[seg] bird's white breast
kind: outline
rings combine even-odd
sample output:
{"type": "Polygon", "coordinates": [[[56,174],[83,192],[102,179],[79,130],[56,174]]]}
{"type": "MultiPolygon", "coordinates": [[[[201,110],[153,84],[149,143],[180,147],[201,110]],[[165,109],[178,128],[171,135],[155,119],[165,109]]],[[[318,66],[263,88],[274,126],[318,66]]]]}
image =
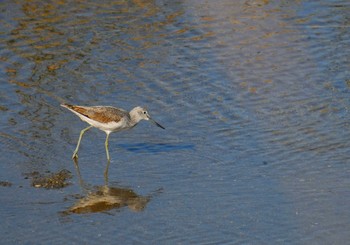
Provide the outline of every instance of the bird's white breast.
{"type": "Polygon", "coordinates": [[[128,128],[127,121],[123,118],[118,122],[112,121],[107,123],[103,123],[96,121],[93,120],[89,118],[79,114],[77,114],[81,119],[82,120],[95,127],[100,129],[101,130],[106,132],[107,133],[115,132],[124,130],[128,128]]]}

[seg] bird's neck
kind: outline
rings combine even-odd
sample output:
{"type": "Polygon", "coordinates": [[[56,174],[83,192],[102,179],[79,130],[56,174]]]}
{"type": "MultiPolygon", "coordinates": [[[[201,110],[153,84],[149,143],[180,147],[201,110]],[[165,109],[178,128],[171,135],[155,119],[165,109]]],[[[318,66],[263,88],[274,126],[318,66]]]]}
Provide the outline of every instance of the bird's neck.
{"type": "Polygon", "coordinates": [[[140,119],[136,113],[132,111],[128,114],[130,115],[130,120],[131,118],[130,122],[130,126],[133,127],[137,125],[140,120],[140,119]]]}

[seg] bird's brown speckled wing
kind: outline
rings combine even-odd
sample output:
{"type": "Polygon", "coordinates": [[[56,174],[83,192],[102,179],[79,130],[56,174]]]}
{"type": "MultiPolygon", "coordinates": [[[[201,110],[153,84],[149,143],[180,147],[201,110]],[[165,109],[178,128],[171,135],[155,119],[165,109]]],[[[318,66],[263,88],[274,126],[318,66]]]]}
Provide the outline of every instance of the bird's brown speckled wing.
{"type": "Polygon", "coordinates": [[[108,123],[113,121],[118,122],[124,117],[129,117],[129,113],[125,110],[113,107],[105,106],[95,106],[89,107],[83,106],[67,105],[67,104],[64,106],[84,116],[101,123],[108,123]]]}

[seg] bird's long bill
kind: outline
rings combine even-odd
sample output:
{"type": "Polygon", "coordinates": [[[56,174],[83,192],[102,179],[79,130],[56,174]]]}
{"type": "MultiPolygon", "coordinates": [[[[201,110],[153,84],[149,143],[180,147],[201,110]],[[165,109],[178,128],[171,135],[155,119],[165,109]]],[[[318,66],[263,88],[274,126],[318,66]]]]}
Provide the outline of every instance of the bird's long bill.
{"type": "Polygon", "coordinates": [[[151,122],[155,124],[157,126],[163,129],[166,129],[164,127],[151,118],[149,118],[151,122]]]}

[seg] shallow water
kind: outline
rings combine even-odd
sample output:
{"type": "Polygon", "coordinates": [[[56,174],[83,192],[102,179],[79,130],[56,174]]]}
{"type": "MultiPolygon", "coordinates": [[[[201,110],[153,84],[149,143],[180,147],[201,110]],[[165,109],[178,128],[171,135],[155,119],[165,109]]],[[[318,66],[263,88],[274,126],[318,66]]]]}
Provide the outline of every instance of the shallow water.
{"type": "Polygon", "coordinates": [[[349,18],[350,4],[346,1],[225,1],[79,1],[5,1],[0,2],[1,15],[0,68],[0,147],[0,181],[8,181],[13,186],[1,185],[0,232],[3,244],[94,244],[98,242],[125,244],[347,244],[350,238],[350,178],[349,69],[349,18]],[[69,211],[92,196],[104,196],[97,190],[105,190],[104,171],[107,163],[104,148],[105,134],[97,129],[86,132],[79,153],[80,178],[71,157],[80,132],[86,125],[70,112],[58,105],[64,102],[85,105],[112,105],[130,110],[137,105],[145,105],[157,121],[166,127],[165,131],[147,122],[142,122],[131,131],[112,134],[110,138],[110,162],[107,187],[115,206],[77,214],[69,211]],[[26,174],[33,172],[58,172],[64,168],[75,174],[70,186],[60,189],[42,189],[32,187],[26,174]]]}

